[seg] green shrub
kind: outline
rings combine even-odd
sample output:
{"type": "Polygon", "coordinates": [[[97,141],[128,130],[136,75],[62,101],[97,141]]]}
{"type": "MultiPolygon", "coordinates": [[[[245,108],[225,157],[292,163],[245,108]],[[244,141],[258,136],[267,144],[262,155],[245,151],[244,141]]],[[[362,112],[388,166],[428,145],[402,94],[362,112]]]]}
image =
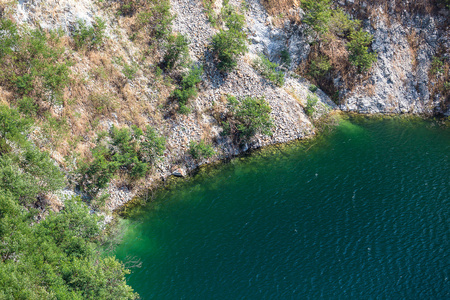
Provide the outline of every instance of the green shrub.
{"type": "Polygon", "coordinates": [[[443,87],[445,91],[450,91],[450,81],[446,81],[448,82],[444,82],[443,87]]]}
{"type": "Polygon", "coordinates": [[[209,158],[213,156],[215,153],[213,147],[202,140],[198,141],[197,143],[193,141],[190,142],[190,148],[189,152],[195,160],[196,159],[209,158]]]}
{"type": "Polygon", "coordinates": [[[443,74],[444,70],[444,63],[441,58],[434,56],[432,61],[430,71],[432,75],[438,75],[443,74]]]}
{"type": "Polygon", "coordinates": [[[110,94],[106,93],[93,93],[89,95],[88,99],[91,101],[92,105],[95,109],[95,114],[102,115],[117,108],[117,106],[113,99],[114,99],[114,96],[110,94]]]}
{"type": "Polygon", "coordinates": [[[164,155],[166,140],[163,136],[159,136],[154,128],[148,125],[146,129],[145,139],[141,142],[141,146],[140,151],[141,160],[151,164],[155,163],[157,161],[164,155]]]}
{"type": "Polygon", "coordinates": [[[335,9],[337,10],[333,10],[331,18],[329,24],[329,30],[337,36],[342,37],[347,37],[351,33],[355,31],[359,28],[361,24],[361,20],[354,20],[350,19],[348,15],[340,9],[335,9]]]}
{"type": "Polygon", "coordinates": [[[377,54],[369,52],[368,49],[373,40],[373,36],[369,33],[362,30],[355,31],[350,34],[350,42],[346,44],[349,51],[349,61],[357,68],[360,73],[368,71],[371,67],[372,63],[376,62],[377,58],[377,54]]]}
{"type": "Polygon", "coordinates": [[[13,23],[10,19],[4,18],[0,18],[0,63],[2,59],[14,52],[14,49],[17,45],[19,41],[20,37],[17,27],[17,25],[13,23]]]}
{"type": "Polygon", "coordinates": [[[134,79],[138,69],[137,65],[134,63],[133,63],[130,65],[129,66],[126,62],[125,64],[124,62],[122,72],[125,76],[127,78],[130,80],[132,80],[134,79]]]}
{"type": "Polygon", "coordinates": [[[328,57],[324,55],[320,55],[315,58],[311,60],[308,69],[308,75],[316,79],[324,76],[330,71],[332,67],[328,57]]]}
{"type": "Polygon", "coordinates": [[[153,164],[163,155],[165,148],[165,138],[159,136],[153,128],[148,126],[145,133],[138,127],[132,126],[131,130],[127,127],[119,129],[113,127],[109,135],[111,141],[105,144],[99,135],[98,145],[92,150],[94,160],[89,164],[83,164],[79,171],[82,176],[82,185],[88,192],[95,195],[99,190],[106,187],[116,173],[121,170],[130,176],[131,179],[137,179],[145,176],[153,164]]]}
{"type": "Polygon", "coordinates": [[[193,98],[197,95],[197,91],[195,87],[190,87],[192,88],[184,89],[176,89],[173,93],[174,97],[177,99],[180,104],[180,107],[183,106],[185,107],[187,103],[190,98],[193,98]]]}
{"type": "Polygon", "coordinates": [[[318,97],[316,95],[308,94],[307,99],[307,103],[305,109],[306,113],[308,116],[312,116],[313,115],[315,111],[315,107],[318,101],[318,97]]]}
{"type": "Polygon", "coordinates": [[[271,110],[270,105],[265,101],[264,97],[245,97],[239,101],[234,96],[228,96],[229,115],[224,123],[224,131],[233,135],[239,141],[243,142],[247,141],[255,135],[258,134],[272,135],[273,120],[270,116],[271,110]]]}
{"type": "Polygon", "coordinates": [[[9,299],[116,299],[135,299],[137,296],[130,287],[126,285],[125,275],[129,273],[120,263],[113,258],[102,255],[98,250],[99,242],[102,231],[99,225],[100,218],[90,213],[90,209],[77,198],[64,200],[64,209],[57,213],[51,212],[39,222],[33,221],[33,214],[29,214],[16,203],[17,199],[10,193],[0,190],[0,238],[2,242],[0,253],[2,260],[0,267],[0,287],[2,298],[9,299]]]}
{"type": "Polygon", "coordinates": [[[171,33],[172,29],[172,22],[175,17],[176,16],[172,15],[170,9],[171,9],[169,1],[160,1],[154,8],[154,16],[156,16],[156,23],[154,23],[153,28],[154,34],[157,39],[163,39],[167,37],[171,33]]]}
{"type": "Polygon", "coordinates": [[[213,8],[214,2],[214,0],[203,0],[203,5],[205,9],[205,12],[208,18],[208,20],[212,25],[214,27],[218,26],[217,25],[217,17],[215,13],[213,8]]]}
{"type": "Polygon", "coordinates": [[[82,20],[77,20],[77,25],[73,33],[73,37],[76,49],[81,49],[86,48],[89,50],[97,49],[102,46],[104,42],[105,36],[106,23],[99,17],[95,17],[94,22],[92,26],[87,26],[86,21],[82,20]]]}
{"type": "Polygon", "coordinates": [[[146,39],[148,38],[150,44],[157,42],[158,44],[167,39],[171,33],[172,29],[172,22],[175,16],[171,12],[170,0],[154,1],[133,1],[125,0],[128,2],[135,2],[134,6],[132,6],[132,13],[126,13],[129,14],[133,14],[137,13],[136,21],[133,25],[133,34],[135,37],[138,33],[143,32],[146,39]]]}
{"type": "Polygon", "coordinates": [[[17,110],[10,108],[4,105],[0,105],[0,137],[6,140],[9,140],[17,143],[20,145],[26,145],[26,136],[30,129],[32,122],[30,119],[21,117],[17,110]]]}
{"type": "Polygon", "coordinates": [[[180,105],[179,109],[179,113],[185,115],[186,115],[190,114],[192,110],[188,106],[184,105],[180,105]]]}
{"type": "Polygon", "coordinates": [[[302,0],[302,7],[305,12],[305,14],[302,20],[304,23],[310,25],[314,30],[320,34],[325,33],[329,31],[329,23],[332,15],[331,4],[331,0],[302,0]]]}
{"type": "Polygon", "coordinates": [[[243,29],[245,22],[245,17],[236,13],[234,8],[228,6],[224,8],[222,17],[225,21],[225,24],[228,30],[222,29],[215,35],[212,38],[212,49],[218,61],[218,69],[225,72],[231,71],[233,69],[237,66],[237,58],[247,52],[248,49],[246,44],[247,40],[246,35],[243,29]]]}
{"type": "Polygon", "coordinates": [[[163,68],[167,70],[174,69],[177,65],[182,67],[188,62],[189,56],[189,47],[188,49],[189,42],[187,38],[183,35],[180,34],[176,35],[170,35],[166,44],[165,43],[166,52],[163,59],[163,68]]]}
{"type": "Polygon", "coordinates": [[[46,152],[42,152],[28,141],[26,136],[30,128],[31,122],[29,119],[21,117],[17,110],[9,108],[5,106],[0,106],[0,133],[1,149],[2,155],[0,155],[0,189],[4,191],[9,191],[22,202],[32,202],[39,193],[44,192],[52,191],[62,187],[64,183],[64,178],[58,167],[54,163],[46,152]],[[12,151],[7,141],[11,142],[15,145],[16,151],[12,151]]]}
{"type": "Polygon", "coordinates": [[[279,66],[278,64],[272,62],[262,54],[261,54],[258,58],[253,61],[253,65],[255,69],[256,69],[260,72],[262,76],[269,80],[276,85],[281,87],[284,83],[284,73],[278,70],[279,66]]]}
{"type": "Polygon", "coordinates": [[[118,13],[124,16],[128,15],[132,15],[138,10],[140,2],[139,0],[123,0],[118,10],[118,13]]]}
{"type": "Polygon", "coordinates": [[[317,91],[318,87],[315,85],[310,85],[309,88],[310,91],[314,93],[317,91]]]}
{"type": "Polygon", "coordinates": [[[81,202],[79,198],[65,199],[63,208],[58,214],[52,211],[39,196],[61,189],[64,185],[64,177],[59,168],[46,152],[42,152],[26,139],[30,124],[29,120],[20,116],[18,112],[5,106],[0,106],[0,258],[0,299],[135,299],[137,296],[130,287],[126,285],[125,276],[128,272],[115,258],[107,257],[99,251],[102,232],[100,225],[101,220],[96,214],[92,214],[89,207],[81,202]],[[47,213],[44,219],[39,214],[44,211],[47,213]],[[14,144],[14,151],[9,151],[13,149],[7,144],[14,144]],[[33,208],[37,205],[44,210],[33,208]]]}
{"type": "Polygon", "coordinates": [[[173,94],[174,98],[178,101],[181,107],[186,106],[189,99],[196,97],[197,91],[196,85],[201,82],[201,76],[203,72],[203,68],[194,66],[190,70],[182,79],[180,85],[179,89],[174,90],[173,94]]]}
{"type": "Polygon", "coordinates": [[[62,91],[69,81],[69,68],[70,63],[62,59],[65,49],[59,46],[60,42],[59,34],[55,32],[45,32],[41,30],[28,31],[24,29],[19,36],[19,31],[16,25],[6,20],[1,20],[0,25],[0,83],[11,90],[15,92],[21,97],[25,96],[33,98],[35,100],[60,100],[62,96],[62,91]]]}
{"type": "Polygon", "coordinates": [[[287,67],[289,67],[291,63],[291,59],[289,51],[285,49],[281,51],[280,56],[283,66],[284,64],[287,67]]]}

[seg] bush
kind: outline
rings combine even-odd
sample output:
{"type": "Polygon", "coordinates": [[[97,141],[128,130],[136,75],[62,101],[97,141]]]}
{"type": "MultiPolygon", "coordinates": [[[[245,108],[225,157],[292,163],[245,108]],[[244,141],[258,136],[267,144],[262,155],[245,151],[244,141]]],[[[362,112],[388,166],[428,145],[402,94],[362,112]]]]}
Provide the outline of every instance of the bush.
{"type": "Polygon", "coordinates": [[[32,122],[30,119],[21,117],[17,110],[10,108],[4,105],[0,105],[0,137],[7,140],[17,143],[20,145],[26,145],[26,136],[31,126],[32,122]]]}
{"type": "Polygon", "coordinates": [[[106,23],[99,17],[95,17],[94,22],[92,26],[87,26],[86,21],[82,20],[77,20],[77,25],[73,33],[73,37],[76,49],[81,49],[86,48],[89,50],[97,49],[102,46],[104,42],[105,36],[106,23]]]}
{"type": "Polygon", "coordinates": [[[139,127],[132,126],[131,130],[127,127],[119,129],[113,127],[109,135],[110,139],[109,143],[103,142],[100,136],[98,144],[92,151],[94,160],[89,164],[85,164],[81,166],[79,171],[82,176],[82,184],[87,191],[92,194],[96,194],[101,189],[106,187],[118,170],[121,170],[130,176],[131,179],[137,179],[145,176],[153,164],[163,155],[165,148],[165,138],[159,136],[152,127],[147,126],[145,135],[139,127]]]}
{"type": "Polygon", "coordinates": [[[317,58],[311,60],[308,69],[308,75],[312,77],[317,79],[324,76],[330,71],[332,67],[328,57],[324,55],[320,55],[316,57],[317,58]]]}
{"type": "Polygon", "coordinates": [[[60,100],[64,88],[69,82],[69,68],[70,63],[62,59],[64,48],[59,46],[60,42],[59,34],[55,32],[45,32],[41,30],[23,31],[20,36],[17,26],[11,22],[6,20],[0,20],[0,83],[11,90],[16,92],[21,97],[26,96],[35,100],[60,100]]]}
{"type": "Polygon", "coordinates": [[[329,31],[329,22],[331,18],[332,14],[331,5],[331,0],[302,0],[302,6],[305,12],[305,14],[302,20],[304,23],[310,25],[314,30],[320,34],[325,33],[329,31]]]}
{"type": "Polygon", "coordinates": [[[351,33],[355,31],[360,27],[361,21],[359,20],[353,20],[349,18],[349,16],[340,9],[335,9],[337,10],[333,10],[332,15],[330,21],[328,25],[331,32],[337,36],[342,38],[347,37],[351,33]]]}
{"type": "Polygon", "coordinates": [[[209,158],[213,156],[215,152],[211,145],[207,144],[202,140],[200,140],[200,141],[196,143],[193,141],[190,142],[190,148],[189,152],[195,160],[196,159],[209,158]]]}
{"type": "Polygon", "coordinates": [[[272,135],[273,120],[270,116],[271,110],[269,104],[265,101],[264,97],[245,97],[240,101],[232,96],[228,96],[229,115],[227,118],[226,122],[223,122],[225,133],[233,135],[239,141],[246,142],[255,135],[258,134],[272,135]]]}
{"type": "Polygon", "coordinates": [[[280,56],[282,63],[285,67],[289,68],[289,67],[291,63],[291,59],[289,51],[285,49],[281,51],[280,56]]]}
{"type": "Polygon", "coordinates": [[[360,73],[368,71],[371,67],[372,63],[376,62],[377,58],[377,54],[369,52],[368,49],[373,40],[373,36],[369,33],[362,30],[358,30],[360,31],[355,31],[350,34],[350,42],[346,44],[349,51],[349,61],[357,68],[360,73]]]}
{"type": "Polygon", "coordinates": [[[135,5],[133,12],[138,12],[134,28],[136,32],[142,29],[146,29],[146,35],[151,39],[162,40],[166,39],[170,35],[171,31],[172,22],[175,16],[171,12],[170,1],[166,0],[160,1],[143,1],[135,5]]]}
{"type": "Polygon", "coordinates": [[[310,85],[309,88],[310,91],[314,93],[317,91],[318,87],[315,85],[310,85]]]}
{"type": "Polygon", "coordinates": [[[165,44],[166,52],[163,59],[163,67],[165,70],[169,70],[173,69],[178,66],[182,67],[188,62],[189,56],[189,47],[188,49],[189,42],[187,38],[183,35],[179,34],[177,35],[173,35],[169,36],[167,43],[165,44]]]}
{"type": "Polygon", "coordinates": [[[145,139],[141,142],[141,146],[140,151],[141,160],[151,164],[155,163],[158,160],[163,156],[165,149],[166,140],[163,136],[159,136],[154,128],[150,126],[147,126],[146,131],[145,139]]]}
{"type": "Polygon", "coordinates": [[[25,210],[15,203],[17,199],[12,194],[0,189],[0,238],[2,242],[0,253],[2,260],[0,267],[0,287],[2,298],[10,299],[134,299],[138,296],[126,285],[125,275],[129,273],[120,263],[113,258],[102,256],[98,250],[99,245],[98,240],[102,233],[99,223],[100,218],[90,213],[90,209],[78,199],[67,199],[63,210],[58,213],[51,212],[39,222],[33,221],[33,214],[26,214],[25,210]],[[33,222],[33,226],[28,225],[33,222]]]}
{"type": "Polygon", "coordinates": [[[306,113],[308,116],[312,116],[314,114],[315,110],[315,105],[316,105],[318,101],[318,97],[316,95],[308,94],[307,99],[307,103],[305,109],[306,113]]]}
{"type": "Polygon", "coordinates": [[[9,191],[22,202],[33,202],[39,193],[55,190],[62,187],[64,183],[64,178],[58,167],[54,163],[46,152],[41,152],[25,138],[32,122],[28,119],[22,118],[17,111],[4,106],[0,106],[0,150],[2,154],[0,157],[0,189],[4,191],[9,191]],[[11,151],[10,142],[15,145],[16,151],[11,151]]]}
{"type": "Polygon", "coordinates": [[[230,71],[237,66],[237,58],[248,51],[246,44],[247,40],[246,35],[243,30],[245,17],[236,13],[234,8],[226,6],[223,12],[223,19],[225,20],[225,24],[228,30],[222,29],[215,35],[212,38],[212,48],[217,58],[218,62],[217,66],[219,70],[226,72],[230,71]]]}
{"type": "Polygon", "coordinates": [[[212,0],[203,0],[203,5],[205,9],[205,12],[208,18],[208,21],[213,25],[211,26],[216,27],[217,23],[217,16],[215,15],[214,8],[214,1],[212,0]]]}
{"type": "Polygon", "coordinates": [[[138,69],[136,64],[132,63],[131,65],[124,63],[123,66],[122,72],[125,76],[127,78],[130,80],[132,80],[134,79],[138,69]]]}
{"type": "Polygon", "coordinates": [[[438,75],[443,74],[444,70],[444,63],[441,58],[434,56],[432,61],[430,71],[432,75],[438,75]]]}
{"type": "Polygon", "coordinates": [[[261,74],[264,77],[269,80],[276,85],[281,87],[284,83],[284,73],[278,70],[279,66],[278,64],[272,62],[262,54],[258,57],[258,58],[254,60],[253,65],[261,74]]]}
{"type": "Polygon", "coordinates": [[[201,82],[201,76],[203,72],[203,67],[192,67],[188,73],[182,78],[179,89],[174,90],[173,95],[175,99],[179,102],[180,108],[187,105],[189,99],[196,97],[197,91],[196,85],[201,82]]]}
{"type": "Polygon", "coordinates": [[[110,94],[106,93],[93,93],[88,96],[88,99],[91,101],[92,105],[95,109],[95,114],[102,115],[106,114],[109,111],[111,111],[117,108],[117,106],[113,99],[114,99],[114,96],[110,94]]]}
{"type": "Polygon", "coordinates": [[[17,45],[19,41],[20,37],[18,32],[17,25],[10,20],[6,18],[0,18],[0,63],[2,59],[14,52],[14,49],[17,45]]]}

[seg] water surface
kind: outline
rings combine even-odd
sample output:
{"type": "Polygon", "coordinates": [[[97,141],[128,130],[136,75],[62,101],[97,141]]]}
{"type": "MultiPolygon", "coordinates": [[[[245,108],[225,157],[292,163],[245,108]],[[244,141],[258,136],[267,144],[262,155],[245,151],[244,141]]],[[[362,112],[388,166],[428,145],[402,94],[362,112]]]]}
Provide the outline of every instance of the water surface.
{"type": "Polygon", "coordinates": [[[312,142],[292,145],[273,154],[268,151],[242,159],[237,159],[210,172],[202,172],[189,182],[159,193],[156,201],[149,206],[145,214],[128,220],[123,241],[115,251],[119,259],[126,261],[133,257],[141,260],[142,268],[133,268],[127,282],[145,299],[372,299],[379,298],[402,299],[445,299],[450,297],[449,266],[450,130],[440,128],[431,122],[396,119],[378,120],[355,119],[344,121],[334,132],[312,142]]]}

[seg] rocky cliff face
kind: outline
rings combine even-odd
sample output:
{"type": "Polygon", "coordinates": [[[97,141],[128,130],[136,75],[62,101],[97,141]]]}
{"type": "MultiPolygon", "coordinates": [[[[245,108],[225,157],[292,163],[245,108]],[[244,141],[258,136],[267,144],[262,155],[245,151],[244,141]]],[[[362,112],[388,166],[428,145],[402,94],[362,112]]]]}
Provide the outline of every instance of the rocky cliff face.
{"type": "MultiPolygon", "coordinates": [[[[311,83],[292,72],[299,63],[306,60],[311,50],[310,44],[312,40],[307,25],[269,16],[258,0],[248,0],[244,3],[236,0],[230,0],[231,4],[242,8],[246,18],[250,52],[239,60],[237,69],[225,76],[217,70],[208,47],[212,35],[218,30],[208,21],[202,1],[171,0],[172,10],[176,15],[172,30],[188,36],[190,54],[195,63],[205,66],[199,96],[191,102],[192,113],[185,115],[172,115],[160,108],[170,93],[159,80],[148,75],[147,71],[155,65],[142,63],[140,59],[146,52],[131,41],[123,27],[126,21],[110,8],[115,2],[106,0],[101,9],[94,0],[21,0],[9,4],[7,16],[22,24],[50,29],[61,29],[69,36],[79,19],[90,25],[96,15],[106,20],[108,41],[106,53],[91,53],[86,56],[82,53],[67,51],[67,55],[75,61],[72,71],[84,79],[77,90],[65,91],[72,97],[80,96],[80,105],[71,108],[78,115],[86,115],[86,119],[93,118],[82,104],[91,99],[89,94],[106,93],[117,100],[110,113],[94,117],[98,119],[97,131],[110,129],[112,125],[121,126],[152,124],[167,138],[167,148],[164,160],[156,167],[156,173],[143,184],[150,186],[155,178],[170,175],[176,165],[177,173],[192,169],[208,161],[196,162],[187,153],[190,141],[207,140],[213,141],[218,154],[214,159],[235,155],[247,149],[311,136],[315,133],[314,120],[327,113],[338,108],[324,92],[317,90],[318,101],[313,119],[305,115],[304,107],[311,83]],[[233,144],[230,138],[219,136],[222,129],[214,115],[226,107],[225,94],[240,96],[264,96],[270,105],[275,125],[273,136],[258,136],[249,144],[241,148],[233,144]],[[252,61],[262,52],[273,61],[281,63],[282,51],[288,51],[291,59],[286,67],[286,84],[282,87],[278,87],[269,82],[253,69],[252,61]],[[121,65],[114,58],[120,56],[126,63],[139,65],[136,77],[131,80],[120,73],[121,65]],[[115,79],[109,81],[101,78],[98,70],[105,70],[115,79]]],[[[432,90],[433,81],[430,77],[431,62],[440,49],[449,49],[449,29],[443,25],[449,20],[447,12],[428,14],[397,12],[380,5],[373,8],[373,14],[364,20],[364,28],[372,33],[375,37],[372,47],[378,54],[378,60],[366,78],[362,78],[352,90],[340,89],[341,103],[339,109],[364,113],[401,113],[430,114],[438,112],[449,114],[443,95],[432,90]]],[[[112,210],[132,198],[135,192],[125,188],[118,189],[113,183],[107,192],[112,195],[109,206],[112,210]]],[[[90,149],[95,136],[84,134],[77,149],[90,149]]],[[[350,0],[339,4],[356,14],[354,2],[350,0]]],[[[303,14],[302,9],[293,7],[292,12],[300,20],[303,14]]],[[[63,114],[64,108],[54,109],[55,114],[63,114]]],[[[71,125],[77,127],[77,120],[68,118],[71,125]]],[[[340,78],[335,78],[335,86],[340,87],[340,78]]],[[[216,0],[216,10],[220,10],[221,4],[216,0]]]]}
{"type": "Polygon", "coordinates": [[[410,12],[406,10],[400,11],[395,10],[395,1],[386,1],[386,5],[376,5],[371,7],[372,12],[364,22],[364,28],[374,35],[372,47],[378,54],[378,60],[365,81],[352,91],[345,91],[344,102],[340,107],[344,110],[365,113],[409,113],[430,115],[436,113],[450,114],[446,105],[447,98],[441,93],[431,91],[436,83],[430,75],[431,65],[434,57],[444,52],[448,60],[449,44],[448,10],[443,9],[433,14],[427,14],[423,12],[410,12]]]}
{"type": "MultiPolygon", "coordinates": [[[[383,113],[400,114],[405,113],[431,115],[436,114],[450,115],[448,94],[436,90],[437,80],[430,75],[433,58],[439,56],[448,61],[450,48],[449,11],[444,8],[427,12],[423,9],[411,11],[404,8],[400,10],[396,6],[396,1],[375,1],[376,5],[369,1],[360,1],[349,0],[336,2],[336,6],[342,8],[355,17],[362,19],[363,28],[375,37],[371,47],[378,55],[378,59],[368,74],[358,79],[356,85],[351,89],[346,89],[341,76],[334,78],[334,84],[340,95],[340,110],[362,113],[383,113]]],[[[250,9],[248,13],[250,39],[253,43],[252,47],[253,51],[261,51],[276,61],[282,50],[287,49],[292,57],[291,68],[295,68],[299,63],[306,61],[311,50],[310,44],[313,40],[308,32],[308,27],[301,24],[293,24],[287,20],[279,26],[273,25],[275,17],[268,17],[258,1],[248,0],[248,4],[250,9]]],[[[295,8],[294,12],[301,19],[304,13],[300,8],[295,8]]],[[[448,74],[440,75],[449,78],[448,74]]]]}

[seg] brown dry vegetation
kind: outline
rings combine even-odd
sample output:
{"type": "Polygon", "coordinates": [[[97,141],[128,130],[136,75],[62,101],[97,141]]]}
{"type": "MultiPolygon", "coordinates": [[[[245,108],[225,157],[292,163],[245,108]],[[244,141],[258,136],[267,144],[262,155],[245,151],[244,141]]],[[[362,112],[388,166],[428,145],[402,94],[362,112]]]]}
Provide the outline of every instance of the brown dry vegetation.
{"type": "Polygon", "coordinates": [[[270,15],[274,16],[278,16],[280,14],[284,14],[286,13],[293,8],[299,6],[300,2],[299,0],[262,0],[261,2],[262,4],[270,15]]]}
{"type": "Polygon", "coordinates": [[[287,19],[294,23],[300,23],[300,18],[297,13],[295,9],[300,6],[300,0],[261,0],[262,4],[266,10],[271,16],[275,17],[274,22],[275,24],[282,23],[282,20],[287,19]]]}
{"type": "Polygon", "coordinates": [[[373,12],[374,7],[383,7],[383,11],[392,11],[398,13],[400,13],[406,10],[411,13],[424,13],[429,14],[436,13],[444,5],[438,0],[425,0],[403,1],[381,0],[373,0],[369,1],[361,0],[354,0],[354,4],[347,3],[344,7],[348,9],[355,9],[355,12],[359,13],[361,18],[363,16],[367,16],[373,12]]]}

